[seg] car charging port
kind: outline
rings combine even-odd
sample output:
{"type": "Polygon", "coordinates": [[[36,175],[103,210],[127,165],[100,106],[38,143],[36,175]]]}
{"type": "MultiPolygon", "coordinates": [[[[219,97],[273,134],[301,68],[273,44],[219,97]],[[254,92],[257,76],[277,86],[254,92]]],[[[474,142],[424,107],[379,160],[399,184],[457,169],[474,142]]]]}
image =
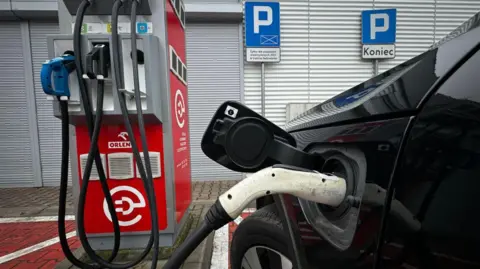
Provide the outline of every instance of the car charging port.
{"type": "MultiPolygon", "coordinates": [[[[356,182],[354,166],[348,158],[339,153],[334,153],[326,156],[325,161],[320,171],[325,174],[332,174],[336,176],[340,177],[346,180],[347,189],[346,192],[346,197],[355,195],[355,191],[357,182],[356,182]]],[[[351,203],[346,200],[343,203],[336,207],[318,204],[320,210],[328,220],[333,221],[341,219],[349,210],[352,206],[351,203]]]]}

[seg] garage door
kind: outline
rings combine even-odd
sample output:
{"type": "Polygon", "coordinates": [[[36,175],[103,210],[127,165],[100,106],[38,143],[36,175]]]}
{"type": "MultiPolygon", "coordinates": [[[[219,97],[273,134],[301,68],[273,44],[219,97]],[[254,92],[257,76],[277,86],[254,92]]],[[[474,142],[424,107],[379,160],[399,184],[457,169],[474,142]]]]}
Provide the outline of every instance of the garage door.
{"type": "Polygon", "coordinates": [[[60,33],[59,32],[58,22],[42,22],[30,21],[30,37],[35,90],[39,139],[43,186],[59,186],[60,177],[61,155],[61,121],[53,116],[52,102],[47,100],[45,95],[41,87],[40,76],[41,67],[43,62],[48,59],[48,52],[46,36],[60,33]]]}
{"type": "Polygon", "coordinates": [[[0,25],[0,132],[0,187],[28,187],[35,186],[35,178],[32,159],[32,152],[27,103],[26,91],[24,57],[22,43],[21,27],[19,22],[1,22],[0,25]]]}
{"type": "Polygon", "coordinates": [[[240,62],[240,49],[239,24],[189,24],[187,28],[187,49],[189,116],[190,122],[192,180],[211,180],[240,179],[242,174],[224,168],[206,157],[202,151],[200,145],[203,134],[211,118],[219,106],[226,100],[240,101],[241,97],[240,62]]]}

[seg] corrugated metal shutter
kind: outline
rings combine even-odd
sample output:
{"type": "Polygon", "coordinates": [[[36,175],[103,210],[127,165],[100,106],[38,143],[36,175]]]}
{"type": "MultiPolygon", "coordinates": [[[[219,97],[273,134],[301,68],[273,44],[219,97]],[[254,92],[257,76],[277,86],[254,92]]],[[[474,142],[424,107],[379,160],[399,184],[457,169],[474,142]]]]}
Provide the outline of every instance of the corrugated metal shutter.
{"type": "MultiPolygon", "coordinates": [[[[308,93],[309,89],[308,76],[309,78],[308,69],[309,60],[308,51],[308,41],[309,37],[308,32],[308,1],[280,1],[281,27],[281,63],[270,63],[265,65],[265,93],[266,103],[265,112],[268,119],[279,125],[283,125],[285,121],[285,114],[286,104],[290,102],[300,103],[308,101],[308,93]]],[[[258,63],[250,63],[244,62],[244,80],[245,102],[249,107],[261,113],[261,65],[258,63]]]]}
{"type": "Polygon", "coordinates": [[[203,134],[218,106],[227,100],[235,100],[240,101],[241,97],[240,67],[239,28],[238,24],[189,24],[186,28],[188,78],[188,96],[192,173],[192,179],[197,180],[230,179],[241,179],[241,174],[229,170],[217,164],[204,155],[200,146],[203,134]]]}
{"type": "Polygon", "coordinates": [[[0,103],[0,187],[27,187],[34,186],[35,176],[33,170],[32,153],[29,126],[28,113],[26,98],[25,70],[23,59],[24,58],[20,22],[0,22],[0,90],[1,94],[0,103]]]}
{"type": "MultiPolygon", "coordinates": [[[[373,5],[371,1],[342,0],[338,1],[324,0],[311,0],[309,1],[280,1],[281,13],[281,63],[275,64],[267,64],[265,69],[266,107],[266,117],[278,125],[283,126],[286,118],[286,104],[291,103],[298,103],[321,102],[372,76],[372,64],[360,59],[360,12],[364,9],[371,9],[373,5]]],[[[246,104],[257,112],[261,112],[261,105],[260,64],[245,63],[244,80],[246,104]]]]}
{"type": "MultiPolygon", "coordinates": [[[[281,8],[281,21],[282,63],[266,65],[266,117],[282,127],[285,121],[285,108],[287,103],[310,103],[321,102],[373,76],[373,65],[371,60],[361,60],[361,10],[393,8],[397,8],[397,38],[395,59],[379,61],[379,72],[383,72],[427,50],[431,45],[480,10],[480,1],[431,0],[318,0],[288,1],[280,0],[281,8]]],[[[244,80],[246,104],[257,111],[261,112],[261,71],[260,64],[245,63],[244,80]]]]}
{"type": "Polygon", "coordinates": [[[46,96],[41,88],[40,75],[41,66],[44,61],[48,59],[48,50],[45,36],[59,33],[58,22],[30,22],[30,36],[32,56],[36,102],[38,126],[39,131],[40,153],[42,170],[43,186],[58,186],[60,178],[61,154],[61,121],[53,116],[52,102],[46,100],[46,96]]]}
{"type": "Polygon", "coordinates": [[[396,58],[379,62],[379,73],[383,72],[426,51],[434,42],[435,6],[435,0],[374,0],[375,9],[396,8],[397,12],[396,53],[396,58]]]}
{"type": "Polygon", "coordinates": [[[372,62],[363,60],[361,56],[361,10],[372,9],[372,1],[362,0],[310,0],[309,39],[310,46],[309,50],[310,60],[309,67],[310,71],[309,76],[309,101],[320,103],[349,88],[354,86],[367,79],[373,75],[372,62]]]}
{"type": "Polygon", "coordinates": [[[436,0],[435,32],[435,41],[439,40],[448,34],[459,26],[471,17],[480,11],[480,1],[476,0],[465,1],[455,0],[436,0]]]}

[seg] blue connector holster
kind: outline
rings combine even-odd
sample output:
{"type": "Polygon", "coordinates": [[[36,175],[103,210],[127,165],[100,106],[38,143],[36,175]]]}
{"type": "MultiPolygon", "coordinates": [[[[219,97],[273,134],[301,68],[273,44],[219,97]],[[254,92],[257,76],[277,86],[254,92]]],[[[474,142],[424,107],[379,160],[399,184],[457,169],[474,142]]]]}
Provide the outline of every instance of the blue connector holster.
{"type": "Polygon", "coordinates": [[[42,65],[41,74],[41,83],[43,90],[47,95],[51,95],[59,97],[70,97],[69,82],[69,74],[75,70],[75,60],[74,56],[70,55],[65,55],[49,60],[42,65]],[[53,83],[51,82],[53,77],[53,83]]]}

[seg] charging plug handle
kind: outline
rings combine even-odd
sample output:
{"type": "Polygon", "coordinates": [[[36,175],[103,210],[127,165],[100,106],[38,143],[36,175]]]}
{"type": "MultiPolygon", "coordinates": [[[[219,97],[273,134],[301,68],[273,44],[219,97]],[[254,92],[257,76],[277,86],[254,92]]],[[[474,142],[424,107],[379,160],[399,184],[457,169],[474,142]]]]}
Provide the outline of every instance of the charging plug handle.
{"type": "Polygon", "coordinates": [[[254,200],[267,195],[276,194],[289,194],[300,198],[318,203],[335,207],[339,205],[344,201],[346,193],[346,181],[342,178],[332,175],[327,175],[311,170],[282,165],[277,165],[261,170],[241,181],[219,197],[219,201],[229,216],[233,219],[239,216],[245,207],[254,200]]]}
{"type": "Polygon", "coordinates": [[[42,66],[40,74],[42,88],[46,95],[65,96],[70,97],[69,80],[69,75],[75,68],[74,60],[75,60],[74,56],[70,55],[64,55],[50,60],[45,62],[42,66]]]}
{"type": "Polygon", "coordinates": [[[86,56],[86,75],[91,79],[97,79],[99,75],[104,78],[108,77],[108,68],[110,63],[110,59],[109,48],[106,44],[97,44],[86,56]],[[94,67],[96,62],[96,69],[94,67]]]}

